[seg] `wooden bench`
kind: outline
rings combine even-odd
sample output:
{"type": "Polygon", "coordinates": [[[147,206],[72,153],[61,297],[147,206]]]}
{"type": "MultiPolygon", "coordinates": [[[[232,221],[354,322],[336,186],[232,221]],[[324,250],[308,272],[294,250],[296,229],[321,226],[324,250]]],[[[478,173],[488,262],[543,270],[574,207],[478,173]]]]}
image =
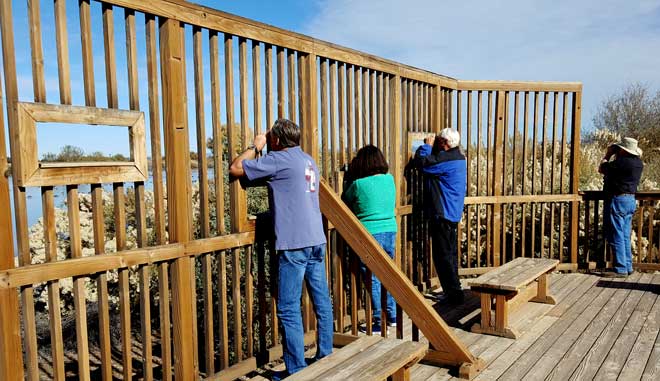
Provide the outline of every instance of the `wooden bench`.
{"type": "Polygon", "coordinates": [[[361,336],[349,344],[339,349],[335,349],[332,354],[312,364],[301,371],[289,376],[286,380],[298,381],[315,380],[384,380],[391,376],[394,381],[410,380],[410,368],[423,358],[428,349],[428,343],[415,342],[384,338],[380,336],[361,336]]]}
{"type": "Polygon", "coordinates": [[[519,335],[509,324],[509,315],[529,301],[550,304],[556,304],[555,300],[548,292],[548,273],[552,272],[558,264],[559,260],[549,259],[517,258],[467,283],[472,291],[480,294],[481,300],[481,322],[473,325],[471,332],[489,334],[516,339],[519,335]],[[494,317],[492,313],[493,298],[495,303],[494,317]]]}

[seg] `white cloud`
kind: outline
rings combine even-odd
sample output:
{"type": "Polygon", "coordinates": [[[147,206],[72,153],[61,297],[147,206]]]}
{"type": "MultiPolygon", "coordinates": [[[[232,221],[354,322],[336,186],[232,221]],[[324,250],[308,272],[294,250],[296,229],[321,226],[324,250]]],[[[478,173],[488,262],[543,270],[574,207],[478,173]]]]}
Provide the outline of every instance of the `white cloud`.
{"type": "Polygon", "coordinates": [[[603,98],[630,82],[642,81],[660,90],[660,0],[627,1],[623,0],[488,1],[378,0],[323,0],[317,3],[318,13],[304,28],[304,32],[319,38],[439,73],[462,79],[581,81],[584,85],[583,126],[591,126],[591,116],[595,108],[603,98]]]}

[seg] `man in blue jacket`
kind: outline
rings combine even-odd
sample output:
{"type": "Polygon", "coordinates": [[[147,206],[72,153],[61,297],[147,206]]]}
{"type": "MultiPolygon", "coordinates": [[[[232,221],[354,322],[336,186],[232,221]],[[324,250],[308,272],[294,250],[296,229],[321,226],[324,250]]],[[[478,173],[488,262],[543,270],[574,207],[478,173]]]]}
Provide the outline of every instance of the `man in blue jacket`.
{"type": "Polygon", "coordinates": [[[426,217],[429,221],[429,228],[432,241],[432,253],[435,266],[446,300],[452,304],[463,304],[464,297],[458,276],[457,228],[462,216],[466,191],[466,160],[459,147],[460,135],[455,129],[445,128],[436,136],[431,148],[431,138],[426,139],[424,144],[416,150],[414,166],[421,169],[426,177],[424,203],[426,217]]]}

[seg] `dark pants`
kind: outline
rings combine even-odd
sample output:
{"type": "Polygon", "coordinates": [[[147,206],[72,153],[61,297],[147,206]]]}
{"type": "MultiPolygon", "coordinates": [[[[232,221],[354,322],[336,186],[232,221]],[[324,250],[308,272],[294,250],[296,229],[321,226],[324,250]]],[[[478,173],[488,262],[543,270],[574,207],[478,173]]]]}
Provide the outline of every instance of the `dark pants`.
{"type": "Polygon", "coordinates": [[[458,276],[457,252],[457,230],[458,224],[442,218],[436,218],[430,220],[429,226],[432,243],[432,254],[435,266],[443,291],[452,301],[459,302],[463,302],[463,294],[458,276]]]}

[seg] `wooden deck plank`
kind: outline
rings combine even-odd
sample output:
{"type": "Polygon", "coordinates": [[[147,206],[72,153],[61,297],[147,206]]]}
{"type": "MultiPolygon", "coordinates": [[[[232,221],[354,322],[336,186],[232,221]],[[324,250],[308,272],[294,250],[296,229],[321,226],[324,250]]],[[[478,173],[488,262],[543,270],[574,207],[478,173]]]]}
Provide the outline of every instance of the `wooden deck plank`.
{"type": "MultiPolygon", "coordinates": [[[[646,293],[656,295],[655,303],[649,313],[631,350],[627,360],[620,373],[632,379],[641,379],[644,373],[645,366],[653,367],[660,363],[656,357],[654,362],[650,361],[651,354],[653,353],[654,345],[660,329],[660,297],[650,290],[646,293]]],[[[660,281],[660,274],[655,274],[652,283],[657,286],[660,281]]],[[[658,348],[657,342],[655,347],[658,348]]]]}
{"type": "Polygon", "coordinates": [[[564,380],[568,378],[583,359],[586,353],[591,347],[603,328],[621,305],[628,294],[628,290],[617,290],[614,295],[592,321],[573,345],[563,356],[548,375],[548,379],[564,380]]]}
{"type": "Polygon", "coordinates": [[[570,349],[575,342],[579,339],[585,330],[596,317],[601,314],[604,307],[611,306],[618,307],[627,295],[627,290],[618,290],[614,288],[606,288],[594,299],[590,302],[588,307],[582,312],[561,336],[561,340],[557,340],[546,352],[541,360],[527,373],[526,378],[537,379],[543,379],[551,372],[557,368],[557,364],[570,349]]]}
{"type": "MultiPolygon", "coordinates": [[[[648,280],[646,289],[643,293],[639,302],[630,315],[620,334],[616,340],[596,375],[597,379],[616,380],[620,375],[625,379],[630,379],[629,375],[622,372],[623,367],[630,355],[633,347],[639,335],[645,321],[657,299],[657,295],[651,291],[652,283],[653,279],[648,280]]],[[[652,274],[648,274],[648,278],[653,278],[652,274]]],[[[644,276],[639,282],[644,283],[644,276]]],[[[660,278],[656,276],[656,281],[660,281],[660,278]]]]}
{"type": "MultiPolygon", "coordinates": [[[[660,375],[660,335],[657,335],[653,349],[648,359],[647,365],[642,376],[642,381],[649,381],[657,379],[660,375]]],[[[658,321],[656,318],[656,325],[658,321]]]]}
{"type": "MultiPolygon", "coordinates": [[[[623,329],[630,316],[630,312],[637,306],[644,291],[633,289],[620,307],[610,319],[590,349],[583,358],[580,364],[573,373],[570,379],[573,380],[592,379],[598,371],[617,338],[623,329]]],[[[650,276],[646,273],[642,278],[643,283],[650,281],[650,276]]],[[[627,284],[631,283],[631,277],[629,277],[622,283],[627,284]]],[[[635,280],[639,279],[635,277],[635,280]]]]}
{"type": "Polygon", "coordinates": [[[573,320],[582,313],[587,306],[589,301],[596,297],[603,290],[592,287],[596,279],[589,277],[576,288],[574,293],[571,294],[558,304],[551,312],[561,305],[565,306],[565,313],[561,313],[559,316],[548,313],[548,316],[562,317],[549,329],[519,358],[509,368],[502,376],[506,379],[519,379],[533,367],[544,354],[546,351],[568,327],[573,320]],[[576,295],[580,298],[572,297],[576,295]]]}

